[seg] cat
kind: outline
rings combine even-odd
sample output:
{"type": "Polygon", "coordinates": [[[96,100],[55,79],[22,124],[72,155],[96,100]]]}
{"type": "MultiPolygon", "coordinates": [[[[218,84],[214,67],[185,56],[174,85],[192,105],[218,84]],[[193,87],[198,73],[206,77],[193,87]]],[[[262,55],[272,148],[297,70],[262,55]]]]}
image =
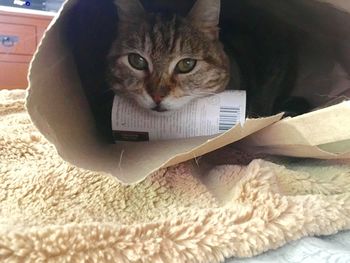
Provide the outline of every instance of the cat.
{"type": "Polygon", "coordinates": [[[144,108],[161,112],[179,109],[192,100],[198,98],[223,91],[228,84],[230,77],[230,65],[229,60],[218,37],[218,28],[220,5],[220,1],[213,1],[213,5],[209,9],[204,4],[208,1],[197,1],[187,17],[182,17],[175,15],[154,14],[146,13],[138,0],[116,0],[119,20],[118,29],[118,36],[113,44],[108,58],[110,67],[110,79],[113,90],[120,94],[127,96],[133,99],[144,108]]]}
{"type": "MultiPolygon", "coordinates": [[[[194,99],[215,94],[226,89],[243,89],[247,91],[247,108],[248,116],[267,116],[287,109],[283,109],[284,101],[288,101],[288,105],[293,105],[293,99],[288,97],[294,83],[297,62],[294,43],[285,32],[284,28],[280,29],[282,33],[275,42],[268,38],[271,34],[259,29],[261,21],[257,21],[257,25],[249,37],[236,34],[232,28],[226,28],[219,39],[220,0],[197,0],[186,17],[176,14],[154,13],[146,12],[139,0],[116,0],[118,19],[117,38],[113,41],[108,57],[108,69],[107,78],[112,90],[118,95],[128,97],[134,100],[143,108],[158,112],[170,111],[179,109],[194,99]]],[[[290,115],[297,115],[294,111],[290,115]]],[[[233,23],[227,24],[231,27],[233,23]]]]}

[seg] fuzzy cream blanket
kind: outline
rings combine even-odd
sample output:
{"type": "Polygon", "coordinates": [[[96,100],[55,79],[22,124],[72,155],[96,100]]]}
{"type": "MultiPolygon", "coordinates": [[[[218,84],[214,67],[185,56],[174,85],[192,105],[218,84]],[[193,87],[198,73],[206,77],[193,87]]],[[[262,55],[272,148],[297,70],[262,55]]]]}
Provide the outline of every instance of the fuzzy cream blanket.
{"type": "Polygon", "coordinates": [[[123,186],[110,176],[80,169],[68,164],[59,157],[53,146],[48,143],[34,127],[25,111],[23,91],[0,91],[0,262],[216,262],[220,262],[229,257],[250,257],[308,235],[328,235],[350,227],[350,165],[345,162],[331,162],[297,161],[285,163],[288,167],[261,160],[254,160],[248,165],[218,165],[205,174],[198,173],[195,163],[187,162],[158,172],[136,186],[123,186]]]}

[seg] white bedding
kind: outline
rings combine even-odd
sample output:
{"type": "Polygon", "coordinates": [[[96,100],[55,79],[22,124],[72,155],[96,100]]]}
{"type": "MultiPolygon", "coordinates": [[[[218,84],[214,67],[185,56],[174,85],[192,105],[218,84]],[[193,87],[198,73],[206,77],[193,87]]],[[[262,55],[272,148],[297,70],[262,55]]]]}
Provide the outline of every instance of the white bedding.
{"type": "Polygon", "coordinates": [[[264,262],[269,263],[341,263],[350,263],[350,231],[338,233],[337,235],[322,237],[308,237],[291,243],[279,249],[272,251],[272,250],[257,257],[245,259],[230,259],[225,262],[228,263],[260,263],[264,262]]]}

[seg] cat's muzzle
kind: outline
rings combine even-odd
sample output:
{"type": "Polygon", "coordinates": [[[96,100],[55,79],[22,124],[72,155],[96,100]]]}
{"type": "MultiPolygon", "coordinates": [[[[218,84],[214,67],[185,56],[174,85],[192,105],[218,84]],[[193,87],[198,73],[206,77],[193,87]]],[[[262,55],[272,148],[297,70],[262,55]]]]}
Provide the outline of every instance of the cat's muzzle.
{"type": "Polygon", "coordinates": [[[164,109],[160,104],[158,104],[153,108],[152,109],[153,111],[162,112],[168,111],[166,110],[168,109],[164,109]]]}

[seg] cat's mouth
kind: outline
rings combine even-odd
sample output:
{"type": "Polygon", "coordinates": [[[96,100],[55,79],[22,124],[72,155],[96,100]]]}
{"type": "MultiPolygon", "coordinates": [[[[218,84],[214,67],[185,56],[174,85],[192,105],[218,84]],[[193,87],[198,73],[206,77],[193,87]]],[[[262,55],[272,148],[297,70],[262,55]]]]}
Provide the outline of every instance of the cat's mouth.
{"type": "Polygon", "coordinates": [[[160,105],[159,104],[153,108],[152,107],[152,111],[160,112],[164,112],[168,111],[168,110],[164,108],[160,105]]]}

